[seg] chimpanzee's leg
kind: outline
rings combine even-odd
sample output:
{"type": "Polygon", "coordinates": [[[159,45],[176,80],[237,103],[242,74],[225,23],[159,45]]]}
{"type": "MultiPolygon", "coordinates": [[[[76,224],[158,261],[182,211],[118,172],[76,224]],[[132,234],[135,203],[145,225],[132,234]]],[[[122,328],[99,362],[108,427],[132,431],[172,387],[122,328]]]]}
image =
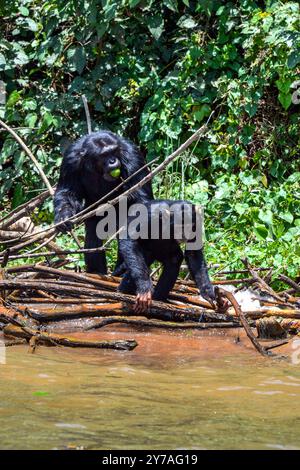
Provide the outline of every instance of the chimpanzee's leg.
{"type": "Polygon", "coordinates": [[[115,268],[112,274],[114,276],[121,276],[126,270],[126,265],[121,254],[120,255],[119,245],[118,248],[118,252],[117,259],[116,263],[115,268]]]}
{"type": "MultiPolygon", "coordinates": [[[[104,251],[97,253],[85,253],[86,271],[90,273],[107,274],[106,256],[104,251]]],[[[85,225],[86,234],[85,237],[85,248],[97,248],[102,246],[102,240],[99,239],[96,232],[96,228],[99,218],[97,217],[93,217],[86,220],[85,225]]]]}
{"type": "Polygon", "coordinates": [[[129,272],[127,271],[124,275],[120,283],[118,290],[123,293],[128,294],[134,295],[135,294],[137,290],[136,285],[131,276],[129,272]]]}
{"type": "Polygon", "coordinates": [[[185,257],[188,267],[193,278],[200,292],[200,295],[213,305],[213,303],[216,299],[213,287],[209,278],[208,271],[203,251],[202,249],[197,250],[185,250],[185,257]]]}
{"type": "Polygon", "coordinates": [[[154,291],[153,299],[158,300],[166,300],[178,277],[180,269],[181,264],[183,260],[183,255],[179,245],[176,244],[175,250],[167,256],[165,260],[162,261],[163,267],[163,271],[158,281],[154,291]]]}

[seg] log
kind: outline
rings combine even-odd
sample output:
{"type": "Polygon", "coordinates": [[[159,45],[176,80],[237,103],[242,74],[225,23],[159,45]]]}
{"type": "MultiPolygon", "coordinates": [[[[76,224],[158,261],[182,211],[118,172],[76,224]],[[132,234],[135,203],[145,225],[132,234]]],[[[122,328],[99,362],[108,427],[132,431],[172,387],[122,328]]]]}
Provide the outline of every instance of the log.
{"type": "Polygon", "coordinates": [[[106,340],[98,341],[87,339],[82,339],[64,335],[41,332],[37,332],[29,328],[23,328],[12,325],[8,325],[4,327],[4,335],[12,336],[29,340],[33,337],[35,337],[38,344],[42,343],[50,346],[59,345],[76,348],[78,347],[104,349],[129,350],[133,350],[138,344],[134,339],[126,340],[106,340]]]}
{"type": "Polygon", "coordinates": [[[285,317],[297,319],[300,319],[300,309],[292,309],[288,308],[284,309],[276,308],[262,308],[258,310],[249,311],[245,311],[244,314],[247,318],[257,319],[263,317],[273,316],[280,317],[285,317]]]}
{"type": "MultiPolygon", "coordinates": [[[[97,289],[86,288],[82,287],[78,288],[70,285],[64,285],[65,283],[50,282],[42,280],[36,281],[0,280],[0,290],[34,290],[38,289],[47,292],[65,295],[73,295],[78,298],[81,296],[88,297],[88,296],[102,298],[119,302],[123,302],[123,308],[126,311],[132,311],[133,305],[135,302],[135,296],[107,291],[101,291],[97,289]]],[[[174,319],[176,315],[176,320],[185,319],[186,316],[203,321],[234,321],[234,319],[226,315],[211,311],[212,312],[202,310],[198,307],[189,308],[169,305],[169,304],[153,300],[151,308],[149,313],[153,316],[164,317],[163,319],[174,319]]]]}
{"type": "Polygon", "coordinates": [[[14,307],[9,308],[4,305],[0,305],[0,321],[6,323],[12,323],[18,325],[25,326],[29,323],[32,326],[36,325],[36,323],[33,319],[29,319],[29,321],[21,314],[23,313],[19,311],[14,307]]]}
{"type": "Polygon", "coordinates": [[[122,316],[116,316],[114,317],[104,318],[85,328],[84,327],[84,331],[90,331],[88,330],[98,329],[108,325],[118,323],[122,323],[142,327],[151,327],[169,329],[191,329],[200,330],[216,328],[228,328],[239,327],[241,326],[233,322],[212,322],[208,323],[190,322],[184,322],[178,323],[169,321],[153,320],[148,319],[148,320],[137,318],[130,318],[122,316]]]}
{"type": "Polygon", "coordinates": [[[40,322],[47,322],[60,321],[64,320],[81,318],[98,316],[97,317],[105,315],[112,315],[112,313],[118,314],[122,314],[122,303],[113,303],[109,304],[103,304],[99,305],[95,304],[83,304],[75,306],[64,307],[63,309],[56,309],[55,307],[49,308],[42,307],[36,308],[36,305],[33,309],[27,306],[19,306],[19,308],[32,318],[40,322]]]}

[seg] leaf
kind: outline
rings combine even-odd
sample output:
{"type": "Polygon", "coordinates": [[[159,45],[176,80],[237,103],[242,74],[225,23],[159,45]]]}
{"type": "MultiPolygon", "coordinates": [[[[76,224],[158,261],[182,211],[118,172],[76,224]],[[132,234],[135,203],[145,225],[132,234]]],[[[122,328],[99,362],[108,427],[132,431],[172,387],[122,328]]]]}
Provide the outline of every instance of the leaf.
{"type": "Polygon", "coordinates": [[[262,183],[265,188],[269,187],[268,186],[268,180],[266,175],[264,173],[261,178],[262,183]]]}
{"type": "Polygon", "coordinates": [[[27,8],[23,6],[22,5],[19,9],[20,14],[27,17],[28,15],[29,17],[29,12],[28,8],[27,8]]]}
{"type": "Polygon", "coordinates": [[[77,47],[76,49],[72,51],[70,57],[72,62],[74,66],[76,71],[80,74],[82,73],[85,67],[86,61],[86,57],[84,49],[81,47],[77,47]]]}
{"type": "Polygon", "coordinates": [[[292,81],[291,80],[282,78],[283,79],[278,80],[275,82],[277,87],[279,91],[285,94],[287,94],[290,90],[292,83],[292,81]]]}
{"type": "Polygon", "coordinates": [[[262,240],[266,240],[268,236],[268,229],[264,226],[266,225],[256,224],[255,224],[253,228],[253,230],[258,239],[262,240]]]}
{"type": "Polygon", "coordinates": [[[289,223],[292,223],[294,219],[294,216],[288,211],[284,212],[279,213],[279,217],[289,223]]]}
{"type": "Polygon", "coordinates": [[[178,10],[178,7],[177,0],[164,0],[164,2],[163,2],[166,7],[175,12],[179,11],[178,10]]]}
{"type": "Polygon", "coordinates": [[[272,225],[273,223],[273,215],[272,211],[267,209],[268,210],[262,210],[262,208],[259,212],[258,216],[261,221],[269,225],[272,225]]]}
{"type": "Polygon", "coordinates": [[[160,37],[164,29],[164,21],[162,16],[161,15],[158,15],[154,16],[147,18],[147,25],[149,30],[155,39],[158,40],[160,37]]]}
{"type": "Polygon", "coordinates": [[[38,118],[37,114],[32,113],[27,115],[24,122],[26,123],[24,124],[30,128],[32,128],[34,127],[36,123],[38,118]]]}
{"type": "Polygon", "coordinates": [[[107,4],[103,9],[106,21],[108,21],[108,22],[115,18],[118,5],[116,2],[111,4],[109,3],[107,3],[107,4]]]}
{"type": "Polygon", "coordinates": [[[1,53],[0,54],[0,69],[3,70],[5,69],[6,61],[6,60],[5,56],[1,53]]]}
{"type": "Polygon", "coordinates": [[[30,18],[27,18],[26,20],[29,30],[34,31],[32,32],[37,32],[39,30],[39,26],[35,21],[30,18]]]}
{"type": "Polygon", "coordinates": [[[103,22],[101,23],[96,25],[96,27],[97,35],[99,39],[104,35],[108,28],[108,23],[103,22]]]}
{"type": "Polygon", "coordinates": [[[288,109],[292,102],[292,96],[289,92],[288,94],[284,93],[279,93],[278,98],[280,102],[286,111],[288,109]]]}
{"type": "Polygon", "coordinates": [[[195,111],[194,115],[196,120],[199,122],[203,120],[205,116],[209,116],[210,112],[210,107],[207,105],[205,104],[201,106],[200,110],[195,111]]]}
{"type": "Polygon", "coordinates": [[[245,204],[240,203],[236,203],[234,207],[237,212],[239,215],[243,215],[247,210],[249,207],[248,205],[244,203],[245,204]]]}
{"type": "Polygon", "coordinates": [[[257,109],[257,105],[255,103],[251,102],[248,103],[244,106],[245,110],[251,118],[252,117],[256,114],[257,109]]]}
{"type": "Polygon", "coordinates": [[[43,117],[41,126],[39,130],[39,133],[43,133],[45,130],[49,128],[53,121],[53,117],[51,113],[47,112],[46,112],[43,117]]]}
{"type": "Polygon", "coordinates": [[[20,66],[27,64],[29,61],[29,59],[27,55],[24,50],[19,50],[17,53],[17,54],[14,59],[14,64],[17,65],[22,65],[20,66]]]}
{"type": "Polygon", "coordinates": [[[277,224],[274,228],[273,226],[273,228],[276,238],[280,238],[285,232],[286,228],[285,230],[285,225],[282,223],[277,224]]]}
{"type": "Polygon", "coordinates": [[[23,198],[24,194],[23,191],[23,187],[21,183],[17,183],[14,190],[12,201],[12,209],[16,208],[18,206],[23,202],[23,198]]]}
{"type": "Polygon", "coordinates": [[[129,0],[129,6],[130,8],[134,8],[136,6],[140,3],[141,3],[141,0],[129,0]]]}
{"type": "Polygon", "coordinates": [[[287,60],[287,64],[290,69],[295,68],[300,62],[300,52],[298,51],[293,51],[289,56],[287,60]]]}
{"type": "Polygon", "coordinates": [[[14,90],[9,96],[9,97],[6,104],[7,108],[13,108],[17,102],[21,99],[21,93],[16,90],[14,90]]]}
{"type": "Polygon", "coordinates": [[[197,25],[196,21],[190,16],[186,15],[183,15],[179,20],[177,23],[178,26],[185,29],[191,29],[196,27],[197,25]]]}

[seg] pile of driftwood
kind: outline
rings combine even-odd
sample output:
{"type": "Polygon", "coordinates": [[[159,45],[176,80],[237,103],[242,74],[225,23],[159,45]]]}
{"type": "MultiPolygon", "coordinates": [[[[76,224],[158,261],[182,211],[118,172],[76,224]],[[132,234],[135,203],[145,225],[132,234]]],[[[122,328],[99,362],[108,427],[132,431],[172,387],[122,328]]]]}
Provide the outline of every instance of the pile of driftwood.
{"type": "Polygon", "coordinates": [[[87,331],[115,324],[124,324],[133,326],[172,329],[196,329],[244,327],[249,338],[260,353],[266,356],[272,347],[283,344],[290,333],[297,333],[300,328],[300,299],[292,295],[294,291],[300,292],[300,285],[282,275],[281,279],[292,287],[287,291],[276,294],[265,280],[268,276],[261,277],[260,270],[254,270],[245,259],[247,278],[224,280],[225,273],[221,273],[214,283],[218,285],[218,294],[226,297],[232,305],[226,313],[219,313],[212,308],[210,304],[200,298],[197,290],[192,281],[178,281],[167,303],[154,301],[150,310],[142,316],[136,316],[133,310],[134,296],[121,294],[117,289],[120,279],[115,277],[78,273],[68,269],[52,267],[43,263],[3,268],[0,283],[1,300],[0,315],[0,324],[8,344],[26,340],[30,342],[30,347],[34,350],[37,343],[78,347],[108,348],[130,350],[137,346],[136,340],[100,341],[90,340],[88,333],[79,339],[68,335],[73,331],[87,331]],[[267,294],[266,300],[260,299],[261,307],[243,312],[233,294],[220,286],[227,284],[234,285],[238,288],[249,284],[267,294]],[[252,327],[256,327],[261,338],[282,339],[267,345],[257,338],[252,327]],[[55,334],[55,326],[59,327],[63,322],[64,334],[55,334]]]}
{"type": "MultiPolygon", "coordinates": [[[[83,248],[75,233],[71,233],[79,248],[75,250],[62,250],[56,243],[58,224],[46,228],[34,227],[31,216],[54,191],[36,158],[16,131],[0,120],[0,126],[16,140],[37,170],[48,189],[21,206],[0,218],[0,267],[0,327],[3,331],[7,345],[28,341],[33,352],[37,343],[78,347],[108,348],[130,350],[137,346],[136,340],[92,341],[87,331],[114,324],[122,324],[144,327],[179,329],[233,328],[242,326],[256,349],[263,355],[269,355],[269,349],[286,341],[287,335],[297,333],[300,328],[300,279],[294,281],[283,275],[279,276],[280,280],[290,287],[287,291],[277,293],[271,288],[272,270],[259,268],[255,269],[244,259],[245,270],[219,273],[214,280],[219,295],[227,298],[231,306],[225,314],[219,312],[198,296],[198,291],[191,280],[178,281],[167,303],[153,302],[151,310],[138,318],[133,311],[134,297],[118,293],[117,288],[120,280],[110,276],[102,276],[79,273],[65,267],[75,261],[70,255],[107,249],[111,240],[107,241],[103,247],[88,250],[83,248]],[[224,289],[223,285],[235,286],[238,290],[248,285],[266,296],[260,298],[260,308],[242,310],[233,293],[224,289]],[[262,338],[284,338],[267,346],[262,342],[262,338]],[[87,333],[79,338],[68,336],[71,332],[78,329],[87,333]],[[30,263],[38,260],[37,264],[18,264],[25,260],[30,263]],[[64,326],[64,334],[55,333],[55,329],[62,331],[62,321],[64,326]],[[232,278],[235,274],[244,278],[232,278]]],[[[192,144],[205,135],[212,113],[206,123],[183,144],[138,183],[121,195],[127,196],[162,170],[192,144]]],[[[98,205],[105,204],[107,200],[100,200],[69,219],[75,227],[96,213],[98,205]]],[[[111,204],[117,204],[121,196],[108,195],[111,204]]],[[[113,191],[122,189],[123,182],[113,191]]]]}

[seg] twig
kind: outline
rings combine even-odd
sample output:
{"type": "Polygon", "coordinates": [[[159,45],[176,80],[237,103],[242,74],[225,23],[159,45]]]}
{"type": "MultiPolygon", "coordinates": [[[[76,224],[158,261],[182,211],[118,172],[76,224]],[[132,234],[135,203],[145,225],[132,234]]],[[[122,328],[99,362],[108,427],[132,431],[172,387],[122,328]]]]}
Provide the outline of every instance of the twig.
{"type": "MultiPolygon", "coordinates": [[[[49,257],[63,255],[75,254],[92,253],[98,253],[108,248],[101,247],[97,248],[86,249],[68,250],[60,250],[47,252],[35,253],[26,253],[19,255],[10,255],[9,258],[11,260],[21,259],[28,258],[32,258],[30,259],[41,257],[49,257]]],[[[5,256],[1,256],[1,261],[4,257],[5,256]]]]}
{"type": "MultiPolygon", "coordinates": [[[[300,292],[300,285],[298,284],[294,281],[285,275],[281,274],[277,277],[279,277],[279,279],[286,283],[288,285],[292,287],[295,291],[300,292]]],[[[299,301],[300,303],[300,298],[299,301]]]]}
{"type": "Polygon", "coordinates": [[[1,229],[4,230],[13,224],[18,220],[27,215],[30,215],[34,209],[40,205],[50,195],[50,191],[48,189],[39,195],[31,199],[25,203],[19,206],[1,219],[0,224],[1,229]]]}
{"type": "Polygon", "coordinates": [[[269,356],[269,353],[263,348],[255,337],[240,307],[233,294],[221,288],[216,287],[216,288],[222,296],[226,297],[232,305],[244,328],[248,337],[258,352],[264,356],[269,356]]]}
{"type": "Polygon", "coordinates": [[[263,280],[251,266],[248,260],[249,259],[242,259],[243,263],[250,273],[255,281],[256,282],[260,285],[263,290],[264,290],[270,295],[276,299],[281,302],[283,302],[283,299],[279,296],[277,294],[267,283],[263,280]]]}
{"type": "MultiPolygon", "coordinates": [[[[88,248],[73,250],[56,250],[51,252],[33,253],[36,249],[21,255],[9,255],[9,259],[12,260],[27,258],[47,257],[54,256],[58,256],[72,254],[95,253],[101,252],[107,250],[109,245],[123,229],[123,226],[116,232],[106,241],[102,247],[87,249],[88,248]]],[[[52,236],[47,239],[47,243],[49,243],[57,235],[53,232],[52,236]]],[[[42,243],[38,248],[41,248],[46,243],[42,243]]],[[[0,257],[0,259],[5,257],[0,257]]]]}
{"type": "Polygon", "coordinates": [[[15,131],[1,120],[0,121],[0,126],[1,126],[12,135],[15,140],[16,140],[25,152],[29,157],[37,169],[49,192],[52,197],[54,195],[54,191],[47,178],[42,168],[37,160],[31,151],[25,143],[18,135],[15,131]]]}
{"type": "Polygon", "coordinates": [[[88,134],[90,134],[92,132],[91,119],[88,104],[87,100],[85,95],[82,95],[82,99],[84,106],[85,113],[86,117],[87,125],[88,134]]]}

